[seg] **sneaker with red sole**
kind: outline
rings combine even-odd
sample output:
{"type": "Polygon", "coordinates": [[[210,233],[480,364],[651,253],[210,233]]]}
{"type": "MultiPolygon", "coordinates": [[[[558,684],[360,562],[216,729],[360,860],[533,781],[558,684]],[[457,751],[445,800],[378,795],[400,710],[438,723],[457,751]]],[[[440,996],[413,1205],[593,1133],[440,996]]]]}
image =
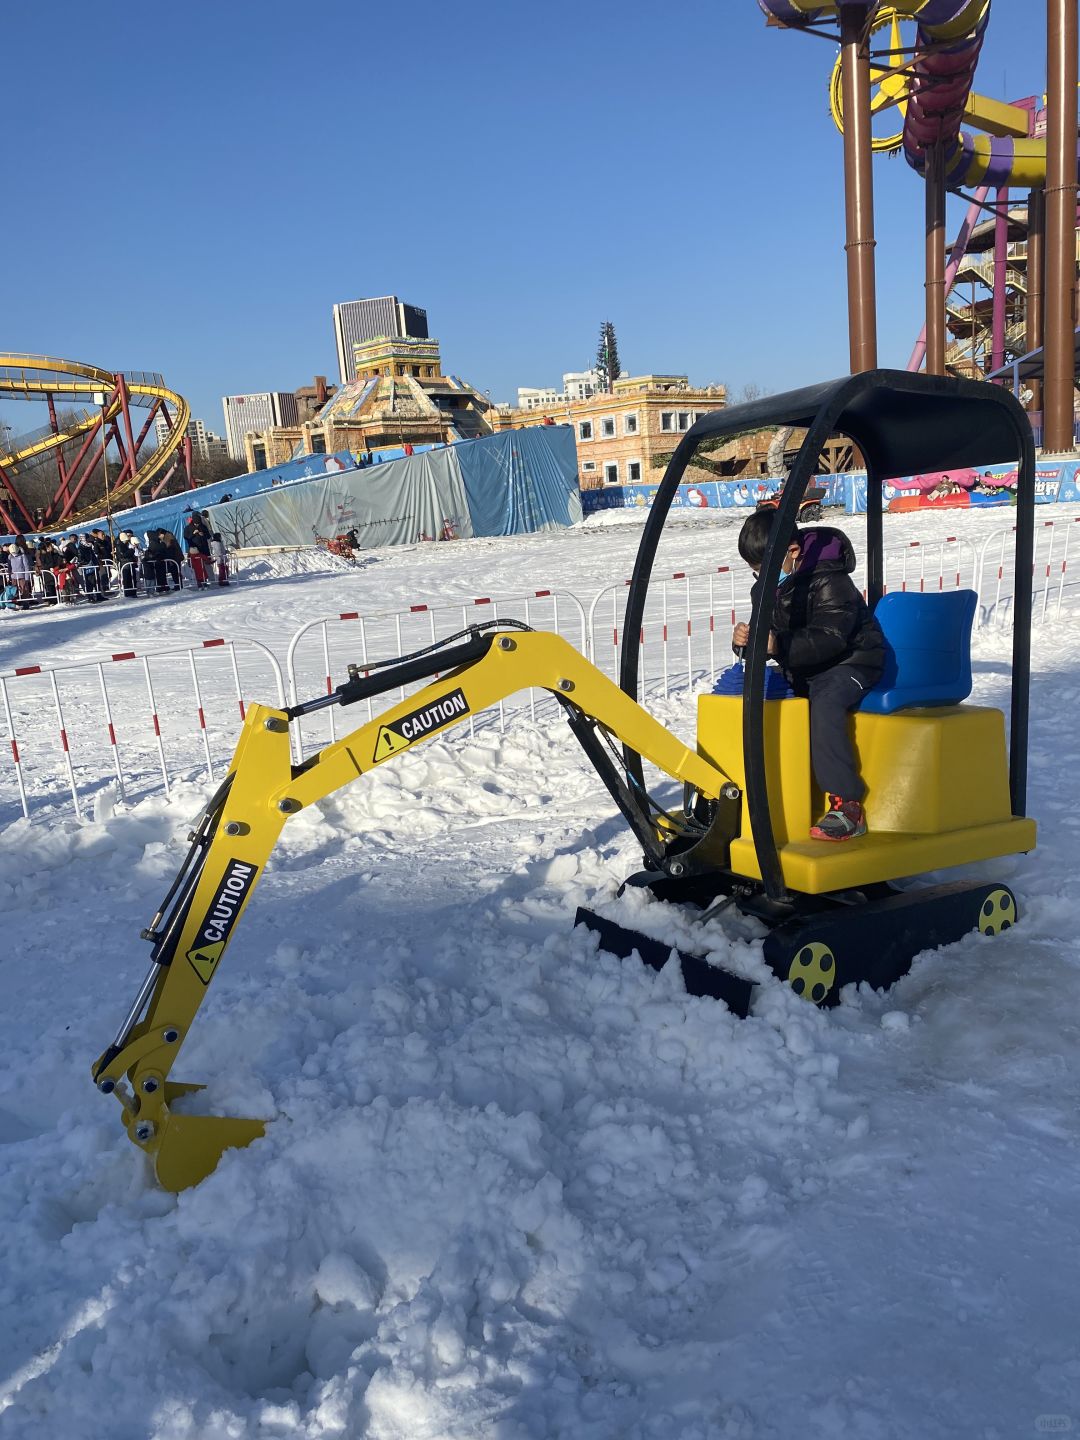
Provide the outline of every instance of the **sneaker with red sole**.
{"type": "Polygon", "coordinates": [[[810,836],[815,839],[837,842],[850,840],[866,834],[867,829],[864,811],[860,802],[852,800],[845,801],[841,796],[829,795],[830,807],[826,814],[810,829],[810,836]]]}

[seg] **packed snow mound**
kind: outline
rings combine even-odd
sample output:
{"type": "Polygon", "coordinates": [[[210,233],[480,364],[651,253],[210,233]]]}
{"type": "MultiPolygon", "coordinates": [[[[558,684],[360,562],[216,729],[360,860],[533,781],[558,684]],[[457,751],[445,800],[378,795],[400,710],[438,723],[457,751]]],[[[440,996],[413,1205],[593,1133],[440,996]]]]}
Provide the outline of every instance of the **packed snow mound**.
{"type": "MultiPolygon", "coordinates": [[[[1035,631],[1030,808],[1042,825],[1038,853],[986,868],[1018,891],[1023,923],[925,956],[889,994],[847,992],[838,1011],[812,1009],[764,971],[755,924],[726,914],[702,927],[672,908],[617,889],[641,855],[562,723],[522,716],[506,730],[438,737],[291,819],[186,1042],[174,1077],[208,1084],[188,1107],[267,1119],[267,1134],[179,1198],[161,1193],[88,1073],[143,980],[149,954],[138,938],[185,854],[188,823],[209,792],[197,783],[123,810],[105,793],[86,824],[53,816],[0,830],[4,1006],[0,1021],[0,1291],[5,1299],[5,1364],[0,1373],[0,1440],[112,1435],[119,1440],[477,1440],[789,1440],[939,1440],[1038,1433],[1079,1419],[1074,1195],[1080,1178],[1080,1013],[1073,845],[1080,802],[1071,724],[1080,695],[1080,641],[1066,620],[1035,631]],[[762,982],[750,1020],[683,993],[678,976],[609,957],[571,920],[579,903],[606,911],[762,982]]],[[[312,613],[378,606],[434,586],[470,593],[477,550],[448,543],[349,577],[307,575],[121,612],[133,638],[139,623],[253,634],[275,644],[312,613]]],[[[622,528],[492,545],[479,592],[551,579],[580,590],[624,571],[636,540],[622,528]]],[[[1009,636],[985,629],[975,643],[976,701],[1003,704],[1009,636]]],[[[687,531],[693,562],[729,563],[736,533],[687,531]]],[[[662,722],[689,739],[695,699],[684,693],[654,707],[662,722]]],[[[43,649],[74,638],[29,616],[23,633],[43,649]]],[[[81,616],[88,642],[114,644],[115,621],[81,616]]]]}
{"type": "Polygon", "coordinates": [[[239,579],[249,581],[308,574],[319,575],[340,573],[354,568],[353,563],[341,556],[322,548],[313,546],[309,548],[266,552],[240,550],[234,554],[239,579]]]}

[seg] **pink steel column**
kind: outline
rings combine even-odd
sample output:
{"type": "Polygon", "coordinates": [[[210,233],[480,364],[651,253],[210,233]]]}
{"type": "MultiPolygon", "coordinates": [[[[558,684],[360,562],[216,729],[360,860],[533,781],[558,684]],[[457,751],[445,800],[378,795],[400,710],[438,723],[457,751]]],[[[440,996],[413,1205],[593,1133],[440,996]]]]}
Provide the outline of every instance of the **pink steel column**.
{"type": "MultiPolygon", "coordinates": [[[[961,263],[966,253],[972,232],[981,215],[981,208],[989,193],[989,187],[981,186],[975,193],[956,241],[953,246],[945,277],[946,297],[952,288],[961,263]]],[[[926,327],[924,323],[906,367],[909,372],[918,372],[922,365],[926,351],[926,327]]]]}

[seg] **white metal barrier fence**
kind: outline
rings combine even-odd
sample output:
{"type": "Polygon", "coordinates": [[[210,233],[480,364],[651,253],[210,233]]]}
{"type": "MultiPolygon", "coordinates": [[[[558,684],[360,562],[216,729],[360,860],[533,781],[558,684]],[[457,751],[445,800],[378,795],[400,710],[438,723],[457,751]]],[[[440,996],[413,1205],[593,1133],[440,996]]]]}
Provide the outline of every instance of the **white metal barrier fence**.
{"type": "MultiPolygon", "coordinates": [[[[950,589],[978,589],[979,555],[972,542],[953,536],[937,541],[912,541],[902,546],[886,548],[883,555],[883,592],[940,593],[950,589]]],[[[860,574],[865,566],[861,565],[855,573],[860,574]]]]}
{"type": "MultiPolygon", "coordinates": [[[[197,588],[195,574],[188,559],[181,565],[170,559],[151,562],[144,559],[118,566],[107,560],[92,566],[73,564],[60,570],[33,571],[30,577],[30,599],[39,604],[53,602],[63,605],[73,604],[99,596],[122,595],[140,597],[176,590],[197,588]]],[[[243,577],[232,556],[228,555],[225,561],[225,574],[230,583],[243,577]]],[[[216,587],[219,580],[217,562],[209,560],[205,568],[207,587],[216,587]]]]}
{"type": "Polygon", "coordinates": [[[271,651],[256,641],[215,638],[190,646],[147,653],[121,652],[93,661],[46,667],[31,664],[0,675],[0,694],[21,813],[29,819],[31,793],[53,802],[66,789],[79,816],[83,801],[113,777],[122,800],[160,784],[167,796],[175,776],[202,770],[213,783],[216,764],[226,764],[236,744],[237,718],[243,720],[248,693],[286,703],[281,668],[271,651]]]}
{"type": "MultiPolygon", "coordinates": [[[[638,637],[639,696],[655,692],[668,696],[673,681],[717,671],[718,661],[721,667],[730,663],[730,634],[741,604],[748,618],[750,575],[747,571],[737,593],[735,572],[727,565],[703,573],[678,572],[666,577],[653,576],[638,637]],[[721,635],[719,652],[716,646],[717,632],[721,635]]],[[[628,581],[604,588],[593,600],[588,611],[589,654],[594,664],[615,679],[618,671],[628,581]]]]}
{"type": "MultiPolygon", "coordinates": [[[[350,664],[366,675],[373,666],[426,648],[449,635],[486,621],[516,619],[534,628],[561,634],[583,653],[587,653],[588,634],[583,606],[576,596],[566,591],[543,590],[507,596],[411,606],[406,609],[373,613],[347,612],[310,621],[293,635],[287,651],[286,670],[291,702],[330,692],[347,679],[350,664]]],[[[300,759],[306,746],[336,740],[339,724],[336,707],[330,707],[305,721],[293,723],[294,752],[300,759]]],[[[529,691],[500,702],[495,713],[495,724],[504,729],[508,712],[526,708],[535,720],[538,706],[551,703],[545,692],[529,691]]],[[[356,707],[360,719],[369,719],[389,702],[368,700],[356,707]]],[[[418,681],[415,686],[395,689],[394,701],[428,681],[418,681]]],[[[469,734],[474,733],[478,718],[470,715],[469,734]]],[[[358,720],[349,717],[348,724],[354,727],[358,720]]]]}
{"type": "MultiPolygon", "coordinates": [[[[738,619],[749,620],[752,576],[748,568],[723,566],[702,573],[678,572],[666,577],[653,576],[638,639],[639,657],[639,698],[653,692],[669,696],[672,686],[694,682],[731,664],[730,631],[738,619]]],[[[959,588],[978,588],[979,556],[972,543],[952,536],[937,542],[915,542],[885,550],[883,557],[884,591],[936,593],[959,588]]],[[[628,580],[599,592],[588,610],[590,657],[600,668],[615,676],[619,661],[628,580]]],[[[858,564],[853,579],[866,592],[865,566],[858,564]]]]}
{"type": "MultiPolygon", "coordinates": [[[[1080,517],[1036,522],[1032,570],[1032,617],[1035,622],[1059,616],[1064,605],[1080,597],[1080,536],[1074,527],[1080,523],[1080,517]],[[1078,542],[1071,542],[1075,533],[1078,542]]],[[[1014,548],[1015,526],[989,535],[981,548],[979,589],[980,603],[980,623],[1006,624],[1011,617],[1015,586],[1014,548]]]]}
{"type": "MultiPolygon", "coordinates": [[[[256,641],[217,639],[142,655],[127,651],[92,661],[47,667],[30,665],[0,676],[0,698],[13,764],[6,774],[10,797],[28,817],[33,795],[49,801],[68,795],[77,812],[105,780],[114,780],[121,799],[157,786],[168,794],[172,777],[203,771],[209,780],[232,753],[247,694],[282,705],[333,691],[354,664],[361,673],[484,621],[513,619],[563,635],[609,676],[617,679],[627,582],[600,590],[587,607],[571,592],[550,590],[431,604],[369,614],[353,611],[309,621],[290,638],[286,660],[287,689],[275,654],[256,641]]],[[[672,690],[714,675],[730,663],[730,627],[750,614],[751,573],[742,565],[653,578],[639,635],[640,695],[670,695],[672,690]]],[[[937,592],[972,587],[980,594],[980,624],[1008,620],[1015,586],[1011,549],[1014,527],[989,534],[979,549],[958,537],[891,547],[884,554],[885,591],[937,592]]],[[[1080,594],[1080,552],[1069,554],[1078,519],[1045,521],[1037,527],[1033,582],[1035,620],[1060,613],[1064,603],[1080,594]]],[[[294,755],[336,738],[342,721],[332,706],[294,729],[294,755]]],[[[507,700],[469,725],[505,725],[511,713],[536,715],[552,702],[545,692],[533,690],[507,700]]],[[[372,717],[385,702],[376,697],[345,718],[347,726],[372,717]]],[[[853,578],[865,586],[862,563],[853,578]]]]}

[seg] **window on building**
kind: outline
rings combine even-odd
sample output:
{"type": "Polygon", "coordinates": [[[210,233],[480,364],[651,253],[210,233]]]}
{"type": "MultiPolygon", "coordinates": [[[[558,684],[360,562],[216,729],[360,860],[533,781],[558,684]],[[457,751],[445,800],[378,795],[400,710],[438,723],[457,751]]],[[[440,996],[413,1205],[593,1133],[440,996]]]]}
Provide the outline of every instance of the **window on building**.
{"type": "Polygon", "coordinates": [[[603,417],[601,420],[601,437],[607,439],[614,438],[616,434],[616,423],[614,417],[603,417]]]}
{"type": "Polygon", "coordinates": [[[326,454],[326,439],[324,434],[313,433],[310,438],[311,450],[311,454],[326,454]]]}
{"type": "Polygon", "coordinates": [[[595,472],[597,467],[595,461],[587,461],[582,463],[582,472],[595,472]]]}
{"type": "Polygon", "coordinates": [[[627,462],[627,481],[630,483],[636,483],[641,481],[642,477],[642,465],[640,460],[632,460],[627,462]]]}
{"type": "Polygon", "coordinates": [[[678,412],[678,431],[684,431],[691,427],[691,417],[690,412],[678,412]]]}
{"type": "Polygon", "coordinates": [[[675,427],[675,412],[661,412],[660,421],[660,425],[661,431],[674,431],[675,427]]]}
{"type": "Polygon", "coordinates": [[[578,438],[583,441],[590,441],[593,437],[593,423],[589,420],[582,420],[578,426],[578,438]]]}
{"type": "Polygon", "coordinates": [[[619,471],[617,462],[606,462],[604,466],[604,480],[606,484],[619,484],[619,471]]]}
{"type": "Polygon", "coordinates": [[[253,457],[255,470],[263,470],[267,468],[266,452],[264,447],[260,446],[253,446],[253,457]]]}
{"type": "Polygon", "coordinates": [[[639,430],[639,418],[637,413],[623,415],[623,431],[624,435],[636,435],[639,430]]]}

